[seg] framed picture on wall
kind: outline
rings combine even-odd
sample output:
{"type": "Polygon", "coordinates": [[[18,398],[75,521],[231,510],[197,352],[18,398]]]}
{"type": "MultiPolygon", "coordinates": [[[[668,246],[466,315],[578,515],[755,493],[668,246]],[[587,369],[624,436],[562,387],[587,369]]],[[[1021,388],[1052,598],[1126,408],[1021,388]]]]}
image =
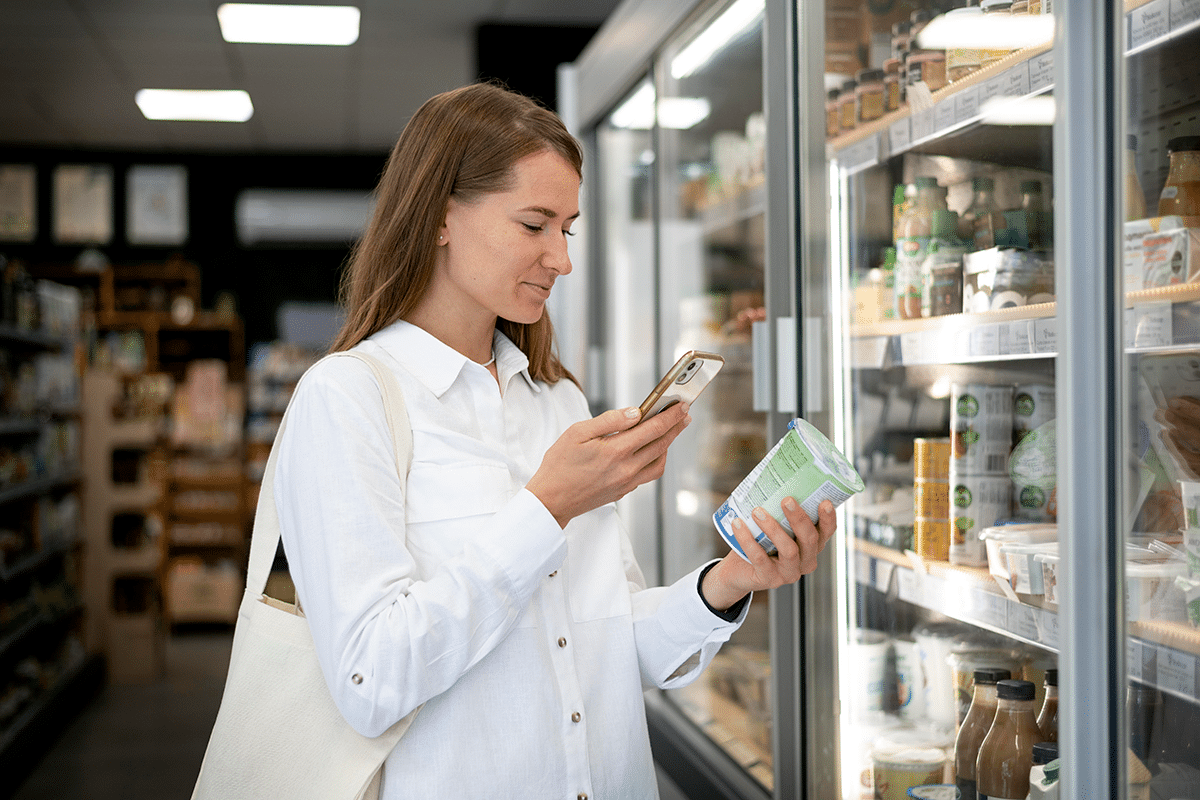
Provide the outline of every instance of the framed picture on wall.
{"type": "Polygon", "coordinates": [[[53,176],[53,214],[52,231],[55,242],[61,244],[109,244],[113,234],[113,171],[110,165],[64,164],[56,167],[53,176]]]}
{"type": "Polygon", "coordinates": [[[36,170],[33,165],[19,164],[0,164],[0,241],[15,242],[32,242],[36,238],[37,230],[36,205],[36,170]]]}
{"type": "Polygon", "coordinates": [[[186,242],[188,236],[187,169],[181,165],[139,165],[130,167],[127,173],[126,239],[130,245],[180,245],[186,242]]]}

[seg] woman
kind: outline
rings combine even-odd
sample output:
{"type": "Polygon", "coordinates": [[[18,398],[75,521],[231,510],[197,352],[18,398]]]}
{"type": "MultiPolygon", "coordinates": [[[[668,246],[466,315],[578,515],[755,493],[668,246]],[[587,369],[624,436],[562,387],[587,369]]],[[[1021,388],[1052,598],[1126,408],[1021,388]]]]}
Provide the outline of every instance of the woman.
{"type": "Polygon", "coordinates": [[[398,139],[378,188],[374,217],[352,258],[343,287],[349,317],[332,349],[360,349],[382,361],[400,380],[413,430],[413,455],[404,502],[378,387],[368,367],[353,359],[328,359],[309,371],[294,395],[279,453],[275,489],[285,551],[333,698],[353,728],[376,737],[423,703],[416,720],[385,763],[381,798],[650,798],[658,796],[643,708],[642,688],[680,686],[694,679],[745,616],[749,593],[794,581],[811,569],[835,526],[832,506],[821,510],[820,533],[797,507],[787,511],[796,541],[769,518],[761,523],[781,552],[770,559],[743,527],[738,536],[752,561],[732,556],[698,569],[670,587],[647,589],[612,504],[632,489],[662,475],[667,448],[689,422],[686,408],[673,407],[638,425],[637,409],[613,410],[592,419],[580,389],[552,351],[553,333],[544,307],[556,280],[572,271],[565,240],[579,214],[581,150],[556,117],[525,97],[482,83],[435,96],[418,111],[398,139]]]}

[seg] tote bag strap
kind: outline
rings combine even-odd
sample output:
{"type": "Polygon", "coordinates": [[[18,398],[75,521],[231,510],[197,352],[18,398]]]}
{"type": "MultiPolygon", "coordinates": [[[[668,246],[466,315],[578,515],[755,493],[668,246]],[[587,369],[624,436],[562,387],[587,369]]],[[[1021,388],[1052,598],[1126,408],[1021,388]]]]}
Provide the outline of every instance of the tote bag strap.
{"type": "MultiPolygon", "coordinates": [[[[260,596],[264,593],[280,540],[278,513],[274,498],[273,486],[279,442],[282,436],[287,419],[286,411],[271,450],[263,477],[253,526],[247,575],[247,589],[260,596]]],[[[352,357],[364,362],[373,372],[380,387],[388,425],[393,437],[394,449],[400,474],[401,501],[406,489],[407,475],[412,459],[412,431],[403,394],[398,380],[392,370],[375,358],[359,351],[341,351],[326,356],[320,360],[341,357],[352,357]]]]}

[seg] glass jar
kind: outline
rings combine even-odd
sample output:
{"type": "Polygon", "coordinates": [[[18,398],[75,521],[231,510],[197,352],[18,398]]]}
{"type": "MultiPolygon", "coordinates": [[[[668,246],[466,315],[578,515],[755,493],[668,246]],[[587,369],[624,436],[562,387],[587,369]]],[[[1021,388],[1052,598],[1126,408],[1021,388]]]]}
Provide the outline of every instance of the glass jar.
{"type": "MultiPolygon", "coordinates": [[[[984,17],[983,24],[987,24],[986,16],[992,15],[1011,16],[1012,0],[982,0],[980,8],[984,17]]],[[[988,67],[1004,58],[1012,51],[1007,49],[981,49],[980,54],[981,67],[988,67]]]]}
{"type": "Polygon", "coordinates": [[[839,121],[839,126],[841,133],[852,130],[856,127],[857,117],[856,98],[857,80],[847,80],[842,85],[838,99],[839,121]]]}
{"type": "Polygon", "coordinates": [[[1159,200],[1158,211],[1159,216],[1173,215],[1186,216],[1200,216],[1200,136],[1182,136],[1169,140],[1167,148],[1169,155],[1169,172],[1159,200]]]}
{"type": "Polygon", "coordinates": [[[911,86],[923,81],[931,92],[939,90],[947,85],[946,50],[912,50],[908,60],[908,85],[911,86]]]}
{"type": "Polygon", "coordinates": [[[857,85],[855,89],[857,117],[858,123],[865,123],[882,117],[885,111],[884,90],[884,71],[877,69],[866,69],[859,72],[856,77],[857,85]]]}
{"type": "Polygon", "coordinates": [[[839,135],[840,129],[839,98],[840,93],[838,89],[831,89],[827,92],[826,111],[826,134],[828,138],[834,138],[839,135]]]}
{"type": "Polygon", "coordinates": [[[885,112],[898,110],[902,104],[901,89],[901,60],[897,58],[891,58],[884,62],[884,108],[885,112]]]}
{"type": "MultiPolygon", "coordinates": [[[[946,68],[948,81],[952,82],[957,81],[978,70],[981,65],[981,51],[977,48],[968,48],[952,47],[946,49],[946,68]]],[[[982,10],[977,6],[967,6],[951,10],[947,14],[947,19],[956,22],[961,21],[966,24],[978,25],[982,24],[982,10]]]]}
{"type": "Polygon", "coordinates": [[[893,24],[891,42],[892,56],[898,58],[908,51],[910,38],[911,23],[907,21],[903,21],[893,24]]]}
{"type": "Polygon", "coordinates": [[[1029,0],[1013,0],[1010,12],[1013,15],[1026,15],[1030,13],[1029,5],[1030,6],[1029,0]]]}

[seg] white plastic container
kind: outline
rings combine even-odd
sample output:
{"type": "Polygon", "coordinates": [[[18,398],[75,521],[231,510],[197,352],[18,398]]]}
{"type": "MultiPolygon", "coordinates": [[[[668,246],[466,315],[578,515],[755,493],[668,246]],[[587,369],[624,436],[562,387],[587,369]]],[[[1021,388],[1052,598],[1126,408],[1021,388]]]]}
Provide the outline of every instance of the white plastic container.
{"type": "Polygon", "coordinates": [[[1008,583],[1015,593],[1019,595],[1040,596],[1044,594],[1044,580],[1041,565],[1033,559],[1039,553],[1051,552],[1056,553],[1058,548],[1057,542],[1030,544],[1007,543],[1001,547],[1001,553],[1009,574],[1008,583]]]}
{"type": "Polygon", "coordinates": [[[1058,605],[1058,568],[1060,559],[1058,552],[1035,553],[1034,560],[1041,565],[1043,582],[1043,601],[1049,605],[1058,605]]]}
{"type": "Polygon", "coordinates": [[[1186,601],[1183,593],[1175,584],[1176,578],[1186,576],[1187,568],[1184,562],[1172,559],[1154,562],[1127,561],[1125,566],[1126,588],[1126,619],[1131,622],[1154,620],[1163,621],[1186,622],[1186,601]]]}
{"type": "Polygon", "coordinates": [[[1039,523],[1028,523],[1026,524],[1000,525],[984,529],[980,535],[984,543],[989,571],[994,575],[1004,580],[1009,580],[1010,576],[1005,558],[1001,555],[1001,547],[1008,544],[1042,544],[1057,541],[1057,526],[1053,524],[1039,523]]]}

